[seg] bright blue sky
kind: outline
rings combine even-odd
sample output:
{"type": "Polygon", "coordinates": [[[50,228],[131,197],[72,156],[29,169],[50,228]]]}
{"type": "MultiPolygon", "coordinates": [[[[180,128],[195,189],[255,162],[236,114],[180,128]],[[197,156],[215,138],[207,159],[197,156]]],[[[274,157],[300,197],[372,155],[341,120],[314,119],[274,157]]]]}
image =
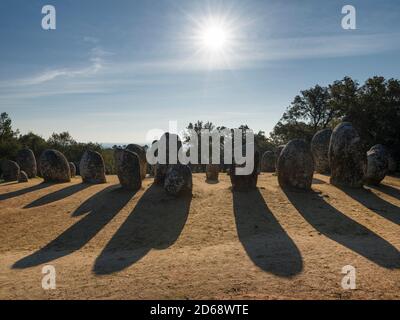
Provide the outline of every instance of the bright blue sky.
{"type": "Polygon", "coordinates": [[[52,133],[67,130],[79,141],[117,142],[145,142],[146,131],[156,128],[168,129],[168,120],[176,120],[181,128],[191,121],[209,120],[218,125],[233,127],[245,123],[254,129],[269,132],[297,93],[316,84],[324,85],[348,75],[361,82],[373,75],[400,78],[400,4],[399,0],[297,1],[268,0],[250,1],[128,0],[107,1],[103,0],[51,0],[43,1],[1,0],[0,5],[0,110],[10,114],[16,127],[24,133],[30,130],[47,137],[52,133]],[[223,52],[224,60],[212,61],[193,38],[206,23],[207,18],[222,20],[230,35],[229,45],[223,52]],[[57,30],[44,32],[41,27],[41,7],[46,4],[55,5],[57,12],[57,30]],[[357,8],[357,30],[342,30],[341,25],[341,7],[348,3],[357,8]]]}

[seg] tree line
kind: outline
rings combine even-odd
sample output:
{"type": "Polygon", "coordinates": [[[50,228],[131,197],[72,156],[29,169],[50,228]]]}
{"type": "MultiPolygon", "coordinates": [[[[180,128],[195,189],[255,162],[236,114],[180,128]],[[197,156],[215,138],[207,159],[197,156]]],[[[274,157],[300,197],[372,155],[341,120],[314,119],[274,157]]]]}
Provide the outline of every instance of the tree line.
{"type": "MultiPolygon", "coordinates": [[[[264,131],[255,132],[255,143],[260,153],[270,150],[274,150],[277,146],[285,144],[292,139],[299,138],[310,141],[317,131],[327,128],[333,128],[342,121],[351,121],[360,135],[366,151],[375,144],[384,144],[396,159],[400,159],[400,81],[396,79],[387,79],[377,76],[368,79],[361,85],[350,77],[346,77],[327,86],[317,85],[301,92],[295,97],[271,132],[267,137],[264,131]]],[[[101,153],[105,161],[107,174],[115,174],[113,154],[113,148],[103,148],[99,143],[81,143],[74,140],[68,132],[53,133],[47,140],[32,132],[22,135],[12,128],[12,122],[7,113],[1,113],[0,118],[0,159],[14,159],[18,150],[24,147],[30,148],[38,158],[45,149],[56,149],[64,153],[68,160],[78,164],[85,149],[91,149],[101,153]]],[[[208,121],[198,121],[188,124],[187,129],[193,129],[199,133],[203,129],[216,130],[225,129],[225,126],[218,126],[208,121]]],[[[243,124],[239,128],[246,130],[250,130],[249,125],[243,124]]]]}

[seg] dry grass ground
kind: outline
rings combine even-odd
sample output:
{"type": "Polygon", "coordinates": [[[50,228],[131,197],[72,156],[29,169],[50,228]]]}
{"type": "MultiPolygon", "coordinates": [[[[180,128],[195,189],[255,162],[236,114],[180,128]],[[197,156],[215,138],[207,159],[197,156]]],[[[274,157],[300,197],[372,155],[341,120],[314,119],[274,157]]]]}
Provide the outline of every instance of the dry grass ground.
{"type": "Polygon", "coordinates": [[[260,177],[257,191],[231,194],[229,176],[221,174],[219,184],[206,184],[204,174],[194,174],[194,196],[176,199],[167,196],[161,188],[152,185],[152,179],[146,178],[142,189],[135,194],[120,190],[116,176],[108,176],[108,183],[103,185],[82,185],[78,177],[70,183],[52,185],[44,184],[38,179],[25,184],[8,183],[0,185],[0,299],[105,299],[326,299],[400,299],[400,179],[387,177],[382,187],[359,190],[342,190],[328,184],[328,177],[316,174],[312,192],[284,192],[278,186],[276,176],[264,172],[260,177]],[[57,273],[57,289],[45,291],[41,288],[42,267],[47,264],[55,266],[57,273]],[[357,271],[357,290],[341,289],[342,267],[351,264],[357,271]]]}

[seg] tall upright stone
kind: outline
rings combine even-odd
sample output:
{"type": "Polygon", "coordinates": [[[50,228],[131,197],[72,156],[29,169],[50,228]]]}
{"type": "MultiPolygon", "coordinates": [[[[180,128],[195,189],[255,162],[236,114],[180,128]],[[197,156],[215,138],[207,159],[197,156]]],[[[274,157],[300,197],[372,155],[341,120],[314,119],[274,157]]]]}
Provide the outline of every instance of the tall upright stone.
{"type": "Polygon", "coordinates": [[[314,170],[314,163],[311,151],[310,146],[306,141],[299,139],[294,139],[289,142],[281,152],[278,162],[277,172],[279,185],[283,188],[293,188],[307,190],[311,189],[314,170]]]}
{"type": "Polygon", "coordinates": [[[4,181],[8,182],[13,181],[17,181],[20,173],[20,168],[17,162],[9,160],[3,160],[1,165],[2,167],[2,176],[4,180],[4,181]]]}
{"type": "Polygon", "coordinates": [[[70,182],[71,176],[69,164],[66,158],[62,153],[57,150],[51,149],[43,151],[40,157],[39,162],[40,171],[43,178],[45,182],[54,182],[59,183],[66,182],[70,182]]]}
{"type": "Polygon", "coordinates": [[[231,168],[229,173],[233,191],[249,191],[257,188],[257,184],[260,166],[260,157],[259,152],[255,150],[253,156],[253,161],[254,165],[253,169],[250,174],[246,175],[238,174],[237,168],[244,167],[244,165],[232,164],[231,168]]]}
{"type": "Polygon", "coordinates": [[[366,153],[364,152],[359,134],[350,122],[342,122],[334,129],[331,138],[329,148],[329,158],[331,173],[330,181],[333,185],[350,187],[355,188],[359,188],[363,186],[364,171],[366,164],[366,153]]]}
{"type": "Polygon", "coordinates": [[[329,160],[328,156],[329,150],[329,146],[332,133],[332,129],[324,129],[317,132],[313,137],[311,143],[311,149],[314,161],[315,171],[322,174],[325,174],[330,172],[329,160]]]}
{"type": "Polygon", "coordinates": [[[174,164],[179,163],[178,153],[182,145],[182,143],[177,134],[171,134],[167,132],[161,137],[158,141],[153,141],[153,144],[157,142],[158,146],[158,150],[157,150],[155,155],[159,157],[157,162],[154,167],[154,183],[156,184],[163,185],[165,181],[167,171],[170,164],[174,164]],[[174,153],[170,147],[170,141],[176,147],[174,153]],[[165,148],[165,150],[160,150],[160,148],[165,148]]]}
{"type": "Polygon", "coordinates": [[[218,181],[219,173],[220,169],[220,165],[218,164],[207,164],[206,167],[206,180],[209,181],[218,181]]]}
{"type": "Polygon", "coordinates": [[[365,183],[373,185],[379,185],[380,183],[385,177],[388,172],[388,152],[383,145],[378,144],[372,147],[367,153],[367,165],[365,175],[365,183]]]}
{"type": "Polygon", "coordinates": [[[116,149],[114,152],[114,156],[117,175],[121,185],[124,189],[131,190],[135,191],[140,189],[142,185],[141,168],[140,159],[137,153],[132,152],[127,149],[116,149]]]}
{"type": "Polygon", "coordinates": [[[130,144],[125,148],[128,150],[137,154],[139,158],[140,162],[140,167],[141,177],[142,181],[146,176],[147,170],[147,165],[146,152],[144,148],[136,144],[130,144]]]}
{"type": "Polygon", "coordinates": [[[71,174],[71,178],[75,177],[76,175],[76,167],[74,163],[73,162],[69,162],[70,170],[71,174]]]}
{"type": "Polygon", "coordinates": [[[103,158],[101,154],[95,151],[87,150],[83,155],[81,159],[79,167],[80,174],[84,183],[97,184],[106,183],[105,170],[105,166],[103,158]]]}
{"type": "Polygon", "coordinates": [[[19,165],[21,170],[22,170],[27,174],[28,178],[33,178],[37,176],[37,165],[35,156],[32,150],[27,148],[26,149],[22,149],[18,151],[16,158],[16,160],[19,165]]]}
{"type": "Polygon", "coordinates": [[[188,165],[178,164],[170,164],[167,170],[164,183],[164,188],[167,193],[174,196],[177,196],[183,193],[191,193],[193,185],[192,178],[192,173],[190,168],[188,165]]]}
{"type": "Polygon", "coordinates": [[[261,171],[264,172],[275,172],[276,158],[276,156],[274,152],[272,151],[265,151],[262,157],[261,164],[261,171]]]}

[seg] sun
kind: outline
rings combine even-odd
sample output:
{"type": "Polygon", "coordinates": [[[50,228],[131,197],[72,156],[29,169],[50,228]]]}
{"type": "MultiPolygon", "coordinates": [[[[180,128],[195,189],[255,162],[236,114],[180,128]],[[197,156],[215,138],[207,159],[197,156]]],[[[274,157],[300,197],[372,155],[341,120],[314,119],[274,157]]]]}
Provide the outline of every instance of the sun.
{"type": "Polygon", "coordinates": [[[228,28],[218,24],[214,23],[209,23],[201,28],[199,32],[200,45],[204,48],[203,49],[211,53],[216,53],[221,52],[228,48],[230,38],[231,38],[228,28]]]}
{"type": "Polygon", "coordinates": [[[238,45],[237,37],[238,35],[238,31],[233,22],[233,20],[223,15],[214,14],[200,17],[193,19],[193,28],[191,28],[191,34],[189,37],[191,46],[194,46],[193,56],[193,60],[198,62],[198,66],[204,66],[210,69],[217,69],[224,68],[230,65],[233,57],[235,56],[238,45]]]}

